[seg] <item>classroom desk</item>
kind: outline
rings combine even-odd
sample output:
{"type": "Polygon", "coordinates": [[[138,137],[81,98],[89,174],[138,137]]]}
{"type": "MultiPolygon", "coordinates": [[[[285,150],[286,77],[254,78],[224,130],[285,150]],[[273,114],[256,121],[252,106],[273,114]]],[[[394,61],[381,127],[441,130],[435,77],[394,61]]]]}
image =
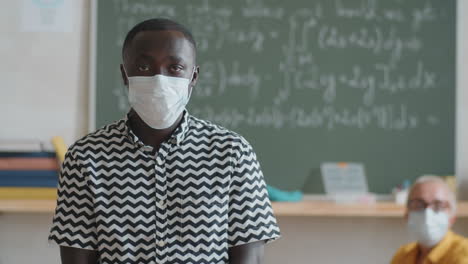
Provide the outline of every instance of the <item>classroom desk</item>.
{"type": "MultiPolygon", "coordinates": [[[[401,217],[404,215],[405,207],[401,205],[398,205],[392,202],[378,202],[374,204],[338,204],[328,201],[305,201],[301,202],[295,203],[278,202],[272,203],[274,211],[277,216],[303,216],[326,217],[401,217]]],[[[468,217],[468,201],[463,201],[458,203],[457,214],[458,217],[468,217]]]]}
{"type": "Polygon", "coordinates": [[[339,204],[329,201],[304,201],[296,203],[278,202],[272,203],[275,214],[279,216],[314,216],[319,217],[323,216],[330,217],[401,217],[404,213],[404,207],[391,202],[379,202],[375,204],[339,204]]]}
{"type": "MultiPolygon", "coordinates": [[[[280,202],[273,202],[272,205],[276,216],[293,216],[302,217],[306,216],[321,217],[402,217],[404,213],[404,207],[391,202],[379,202],[370,205],[358,204],[338,204],[328,201],[304,201],[296,203],[280,202]]],[[[0,200],[0,213],[51,213],[54,211],[56,202],[55,200],[0,200]]],[[[458,208],[457,213],[458,217],[468,217],[468,201],[463,201],[458,203],[458,208]]]]}

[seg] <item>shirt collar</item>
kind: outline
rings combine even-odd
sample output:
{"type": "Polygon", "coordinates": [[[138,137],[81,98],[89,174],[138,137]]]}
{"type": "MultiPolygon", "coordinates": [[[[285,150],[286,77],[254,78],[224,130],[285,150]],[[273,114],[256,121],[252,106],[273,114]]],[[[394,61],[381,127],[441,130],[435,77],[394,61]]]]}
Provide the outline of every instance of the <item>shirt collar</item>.
{"type": "Polygon", "coordinates": [[[453,232],[449,230],[445,236],[431,251],[428,256],[428,258],[431,262],[432,263],[438,263],[441,258],[450,250],[452,242],[454,241],[454,234],[453,232]]]}
{"type": "MultiPolygon", "coordinates": [[[[170,144],[174,144],[178,146],[184,139],[187,133],[189,126],[189,118],[190,116],[186,109],[184,110],[182,119],[178,127],[174,131],[168,141],[170,144]]],[[[136,146],[139,148],[145,147],[146,148],[152,148],[149,146],[145,145],[131,129],[129,123],[129,115],[128,112],[122,120],[122,125],[118,127],[122,133],[136,146]]]]}
{"type": "Polygon", "coordinates": [[[189,114],[186,109],[185,111],[184,109],[183,116],[181,122],[172,135],[170,140],[173,139],[174,139],[174,144],[179,145],[184,140],[188,130],[189,126],[189,114]]]}
{"type": "MultiPolygon", "coordinates": [[[[441,258],[450,250],[451,245],[454,239],[454,234],[453,232],[449,230],[445,236],[431,251],[427,257],[427,258],[430,262],[428,263],[438,263],[441,258]]],[[[404,250],[407,259],[411,261],[416,261],[418,255],[419,247],[418,243],[416,242],[408,245],[404,250]]]]}

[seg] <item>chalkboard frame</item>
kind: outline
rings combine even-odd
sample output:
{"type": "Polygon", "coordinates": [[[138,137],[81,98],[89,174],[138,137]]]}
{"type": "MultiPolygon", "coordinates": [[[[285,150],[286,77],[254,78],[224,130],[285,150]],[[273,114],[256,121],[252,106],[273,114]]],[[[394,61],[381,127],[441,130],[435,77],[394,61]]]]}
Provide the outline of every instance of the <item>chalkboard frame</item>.
{"type": "Polygon", "coordinates": [[[88,92],[88,98],[89,102],[88,105],[88,133],[95,131],[96,127],[96,76],[97,44],[97,0],[92,0],[90,3],[90,16],[89,39],[89,53],[90,51],[88,70],[89,68],[88,77],[89,75],[88,92]]]}

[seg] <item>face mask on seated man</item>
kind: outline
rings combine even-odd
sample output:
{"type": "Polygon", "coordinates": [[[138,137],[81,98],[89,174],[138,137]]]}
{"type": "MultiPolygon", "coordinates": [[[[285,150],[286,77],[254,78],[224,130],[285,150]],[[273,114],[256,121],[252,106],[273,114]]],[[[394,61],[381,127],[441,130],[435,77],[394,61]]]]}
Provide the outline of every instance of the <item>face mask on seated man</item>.
{"type": "Polygon", "coordinates": [[[400,248],[392,260],[392,264],[426,264],[449,263],[453,264],[462,263],[468,263],[468,240],[454,233],[450,229],[456,218],[456,200],[455,195],[442,178],[434,176],[423,176],[417,180],[410,190],[408,198],[405,217],[407,221],[407,227],[409,235],[415,242],[411,243],[400,248]]]}

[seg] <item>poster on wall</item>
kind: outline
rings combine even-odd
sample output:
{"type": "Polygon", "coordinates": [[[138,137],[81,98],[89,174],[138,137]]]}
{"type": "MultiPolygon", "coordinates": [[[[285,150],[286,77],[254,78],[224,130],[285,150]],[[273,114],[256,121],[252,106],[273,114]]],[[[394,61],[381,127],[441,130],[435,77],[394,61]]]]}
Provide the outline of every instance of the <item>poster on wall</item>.
{"type": "Polygon", "coordinates": [[[72,0],[22,0],[21,17],[21,31],[26,32],[72,32],[73,20],[72,0]]]}

